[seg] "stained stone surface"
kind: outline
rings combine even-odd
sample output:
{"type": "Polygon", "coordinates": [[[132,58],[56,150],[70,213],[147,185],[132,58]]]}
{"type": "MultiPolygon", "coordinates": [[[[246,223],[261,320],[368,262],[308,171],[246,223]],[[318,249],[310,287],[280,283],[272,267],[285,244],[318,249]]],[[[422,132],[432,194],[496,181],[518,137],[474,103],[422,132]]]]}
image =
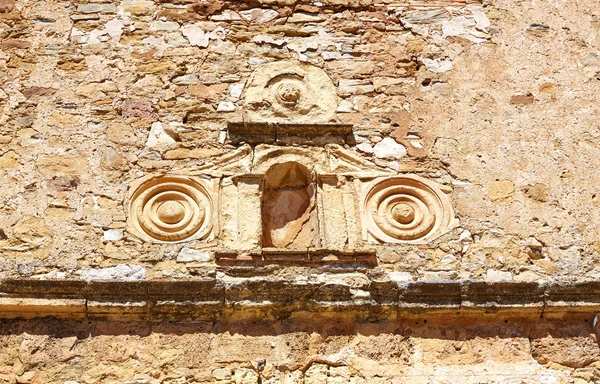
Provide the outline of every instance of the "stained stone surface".
{"type": "Polygon", "coordinates": [[[600,244],[600,129],[598,125],[600,82],[600,13],[597,0],[552,1],[348,0],[259,0],[251,2],[150,0],[0,1],[0,317],[55,316],[61,320],[1,320],[0,329],[0,382],[15,383],[431,383],[590,383],[599,382],[597,327],[600,244]],[[365,209],[369,187],[378,180],[392,180],[410,174],[436,186],[443,197],[441,207],[404,203],[385,205],[385,214],[365,209]],[[381,217],[396,226],[410,226],[421,212],[429,212],[446,227],[407,241],[373,237],[383,221],[368,223],[367,217],[381,217]],[[309,172],[303,183],[264,184],[273,165],[298,163],[309,172]],[[145,180],[177,177],[176,189],[158,190],[136,206],[134,195],[145,180]],[[264,122],[242,127],[253,132],[252,140],[231,136],[228,123],[264,122]],[[23,282],[25,287],[13,288],[12,279],[23,282]],[[150,201],[165,191],[170,198],[150,201]],[[109,289],[95,283],[117,284],[109,289]]]}

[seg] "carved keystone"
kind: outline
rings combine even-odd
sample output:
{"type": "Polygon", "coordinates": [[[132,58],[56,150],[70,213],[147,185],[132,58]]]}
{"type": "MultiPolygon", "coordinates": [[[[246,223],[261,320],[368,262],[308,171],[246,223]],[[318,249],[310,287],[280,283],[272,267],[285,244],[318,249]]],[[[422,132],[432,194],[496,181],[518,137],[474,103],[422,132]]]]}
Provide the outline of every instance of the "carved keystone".
{"type": "Polygon", "coordinates": [[[299,123],[325,123],[330,121],[334,118],[337,105],[337,96],[335,86],[327,74],[321,69],[312,65],[290,61],[280,61],[272,63],[264,64],[256,69],[249,79],[245,92],[244,106],[249,121],[274,123],[278,122],[299,123]]]}

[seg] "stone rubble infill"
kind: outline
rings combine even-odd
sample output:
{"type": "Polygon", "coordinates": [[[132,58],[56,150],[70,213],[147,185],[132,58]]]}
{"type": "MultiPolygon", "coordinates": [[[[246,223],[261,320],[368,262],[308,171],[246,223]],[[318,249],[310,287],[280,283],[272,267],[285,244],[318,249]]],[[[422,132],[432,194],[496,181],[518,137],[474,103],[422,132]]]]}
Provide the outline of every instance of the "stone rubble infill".
{"type": "Polygon", "coordinates": [[[547,284],[503,282],[447,281],[417,282],[371,281],[364,287],[355,287],[341,282],[297,283],[256,278],[244,281],[216,279],[188,281],[158,280],[118,281],[46,280],[0,280],[0,317],[7,318],[19,317],[30,318],[47,316],[73,318],[136,320],[210,320],[253,309],[274,318],[282,318],[298,312],[329,313],[347,313],[358,318],[379,319],[412,316],[452,316],[456,318],[473,315],[504,316],[533,318],[572,315],[593,315],[600,312],[600,280],[573,284],[547,284]]]}

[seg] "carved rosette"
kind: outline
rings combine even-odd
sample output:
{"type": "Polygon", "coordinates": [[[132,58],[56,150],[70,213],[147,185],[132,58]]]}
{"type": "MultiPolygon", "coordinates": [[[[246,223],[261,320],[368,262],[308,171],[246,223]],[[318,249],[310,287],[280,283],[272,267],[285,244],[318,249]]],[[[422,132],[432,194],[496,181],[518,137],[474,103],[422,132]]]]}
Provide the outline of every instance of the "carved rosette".
{"type": "Polygon", "coordinates": [[[321,123],[328,122],[334,118],[337,105],[337,96],[335,87],[331,79],[322,69],[308,64],[289,61],[280,61],[266,64],[259,66],[249,79],[245,92],[244,102],[249,121],[275,123],[279,122],[308,123],[321,123]]]}
{"type": "Polygon", "coordinates": [[[210,195],[200,179],[192,177],[168,175],[151,177],[144,180],[130,192],[128,225],[130,231],[142,239],[155,242],[178,242],[204,238],[210,233],[212,226],[213,204],[210,195]]]}
{"type": "Polygon", "coordinates": [[[447,196],[433,183],[420,177],[412,175],[404,175],[377,180],[373,183],[364,196],[363,200],[365,225],[370,239],[380,243],[422,243],[435,238],[451,228],[455,221],[453,210],[447,196]]]}

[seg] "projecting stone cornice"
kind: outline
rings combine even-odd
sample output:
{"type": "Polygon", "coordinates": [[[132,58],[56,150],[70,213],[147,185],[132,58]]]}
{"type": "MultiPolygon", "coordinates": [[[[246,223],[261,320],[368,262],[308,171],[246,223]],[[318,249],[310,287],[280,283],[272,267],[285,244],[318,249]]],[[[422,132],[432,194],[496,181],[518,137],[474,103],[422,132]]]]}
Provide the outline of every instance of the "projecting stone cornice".
{"type": "Polygon", "coordinates": [[[546,284],[509,282],[441,281],[400,283],[392,281],[371,281],[366,288],[357,288],[333,282],[313,283],[300,283],[254,277],[250,279],[227,278],[231,280],[207,279],[189,281],[157,280],[128,282],[68,280],[39,280],[25,279],[0,281],[0,318],[31,318],[48,316],[73,319],[104,319],[124,321],[210,321],[233,317],[255,317],[277,319],[288,318],[296,313],[308,313],[350,316],[359,320],[370,320],[417,317],[424,318],[441,316],[448,320],[471,316],[518,318],[561,317],[575,314],[592,315],[600,311],[600,280],[570,284],[550,283],[546,284]]]}

